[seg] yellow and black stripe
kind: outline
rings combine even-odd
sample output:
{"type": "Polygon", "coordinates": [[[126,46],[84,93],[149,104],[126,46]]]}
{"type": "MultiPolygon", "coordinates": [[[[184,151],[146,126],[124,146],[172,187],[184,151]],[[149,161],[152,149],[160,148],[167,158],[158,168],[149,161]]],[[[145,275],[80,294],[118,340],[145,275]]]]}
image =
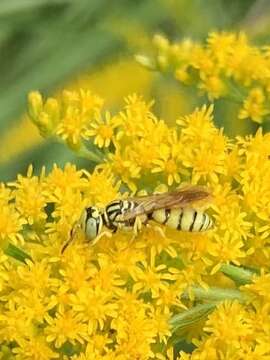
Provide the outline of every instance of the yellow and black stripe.
{"type": "Polygon", "coordinates": [[[198,232],[205,231],[211,228],[213,225],[212,219],[209,216],[209,215],[201,211],[190,208],[180,208],[178,209],[160,209],[155,211],[149,215],[149,219],[152,219],[157,222],[165,225],[173,229],[176,229],[181,231],[194,232],[198,232]]]}
{"type": "Polygon", "coordinates": [[[114,230],[124,225],[125,226],[129,227],[133,225],[135,220],[136,219],[134,219],[127,221],[123,221],[122,216],[127,211],[131,210],[135,207],[135,203],[133,201],[123,200],[116,200],[112,202],[105,208],[104,215],[105,223],[108,228],[114,230]]]}

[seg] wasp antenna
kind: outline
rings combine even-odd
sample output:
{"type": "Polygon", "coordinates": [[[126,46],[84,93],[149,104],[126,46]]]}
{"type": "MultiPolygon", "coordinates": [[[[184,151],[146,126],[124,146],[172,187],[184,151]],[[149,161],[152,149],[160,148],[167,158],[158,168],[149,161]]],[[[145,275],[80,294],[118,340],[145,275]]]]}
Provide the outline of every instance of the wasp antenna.
{"type": "Polygon", "coordinates": [[[63,255],[64,251],[65,251],[71,241],[69,241],[71,240],[67,241],[64,245],[61,250],[61,255],[63,255]]]}
{"type": "Polygon", "coordinates": [[[63,254],[66,249],[73,240],[74,239],[75,229],[78,226],[75,226],[75,227],[71,229],[70,233],[70,237],[69,238],[62,248],[61,251],[61,255],[63,254]]]}

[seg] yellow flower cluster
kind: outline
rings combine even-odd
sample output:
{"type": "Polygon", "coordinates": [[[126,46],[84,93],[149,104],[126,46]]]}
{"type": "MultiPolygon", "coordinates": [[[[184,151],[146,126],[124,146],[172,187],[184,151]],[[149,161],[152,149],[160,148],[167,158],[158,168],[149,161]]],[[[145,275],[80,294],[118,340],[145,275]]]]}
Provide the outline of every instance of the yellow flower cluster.
{"type": "Polygon", "coordinates": [[[56,358],[78,360],[101,359],[125,360],[170,359],[270,359],[269,338],[269,299],[270,277],[265,269],[269,268],[270,245],[270,136],[259,131],[253,136],[229,139],[213,124],[213,106],[205,106],[180,119],[171,127],[152,113],[150,104],[135,94],[126,98],[123,109],[113,115],[101,109],[102,99],[92,93],[82,91],[65,93],[58,99],[44,100],[38,92],[29,96],[29,114],[44,136],[52,135],[64,139],[71,148],[95,161],[99,158],[100,162],[91,174],[86,170],[76,170],[75,166],[67,164],[63,170],[55,166],[49,174],[34,175],[31,166],[25,176],[19,175],[16,181],[0,186],[0,242],[3,249],[0,255],[0,355],[4,358],[47,360],[56,358]],[[143,228],[134,241],[130,232],[119,231],[110,237],[103,236],[94,247],[85,243],[84,234],[79,233],[75,242],[61,256],[61,248],[70,236],[71,229],[84,207],[94,204],[102,208],[110,201],[125,195],[124,191],[162,191],[176,187],[180,182],[205,185],[212,189],[214,199],[210,209],[215,225],[214,229],[206,233],[184,233],[151,223],[143,228]],[[191,355],[184,351],[183,338],[185,343],[192,341],[196,347],[191,355]],[[258,270],[258,274],[243,269],[238,266],[258,270]]]}
{"type": "Polygon", "coordinates": [[[225,97],[239,104],[239,119],[249,118],[258,123],[262,123],[267,117],[270,111],[269,101],[270,97],[270,56],[269,47],[257,47],[250,44],[245,34],[241,33],[237,34],[228,32],[211,32],[208,37],[205,44],[186,39],[178,43],[170,44],[166,38],[160,35],[156,35],[153,41],[155,52],[153,58],[139,55],[136,59],[144,66],[164,72],[172,73],[174,77],[184,85],[196,87],[201,94],[207,94],[210,101],[225,97]]]}
{"type": "Polygon", "coordinates": [[[53,134],[57,135],[65,141],[72,148],[80,148],[82,138],[87,139],[90,131],[90,120],[93,120],[97,111],[100,110],[103,104],[103,100],[97,96],[93,95],[90,91],[80,91],[74,92],[65,90],[58,101],[54,98],[49,98],[44,102],[41,96],[38,92],[33,92],[29,94],[29,101],[30,105],[29,110],[29,114],[32,120],[38,127],[42,136],[48,136],[53,134]]]}

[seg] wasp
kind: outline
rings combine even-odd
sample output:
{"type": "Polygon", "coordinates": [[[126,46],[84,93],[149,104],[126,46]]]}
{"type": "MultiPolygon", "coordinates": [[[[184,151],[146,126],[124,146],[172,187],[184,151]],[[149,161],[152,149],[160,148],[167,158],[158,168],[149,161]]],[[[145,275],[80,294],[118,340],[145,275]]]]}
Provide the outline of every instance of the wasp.
{"type": "Polygon", "coordinates": [[[188,232],[200,232],[210,230],[213,226],[213,222],[210,216],[205,212],[195,207],[198,202],[208,202],[211,198],[211,193],[207,188],[200,186],[188,186],[171,192],[161,193],[137,197],[132,197],[122,200],[115,200],[109,203],[103,211],[96,207],[92,206],[84,209],[79,220],[72,229],[70,238],[61,250],[62,254],[73,238],[76,229],[80,228],[85,234],[86,238],[91,244],[95,244],[104,233],[102,230],[104,226],[111,231],[115,232],[119,229],[134,229],[135,233],[139,230],[151,220],[159,224],[162,224],[176,230],[188,232]]]}

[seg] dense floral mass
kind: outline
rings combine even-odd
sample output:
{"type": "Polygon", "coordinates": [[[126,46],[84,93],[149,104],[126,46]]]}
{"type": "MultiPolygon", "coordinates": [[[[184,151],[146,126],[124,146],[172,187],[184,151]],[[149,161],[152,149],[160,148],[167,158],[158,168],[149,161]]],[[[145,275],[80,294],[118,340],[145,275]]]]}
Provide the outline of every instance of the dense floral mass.
{"type": "MultiPolygon", "coordinates": [[[[174,126],[170,127],[151,111],[152,105],[136,95],[128,96],[121,110],[113,114],[107,111],[102,98],[88,91],[65,91],[57,98],[44,99],[39,92],[29,94],[29,115],[44,137],[52,136],[65,143],[80,156],[84,156],[97,166],[93,171],[77,170],[74,165],[68,164],[62,169],[55,165],[51,172],[44,171],[38,176],[34,174],[31,165],[26,175],[18,175],[17,180],[0,186],[0,240],[2,249],[0,259],[0,353],[3,359],[70,359],[77,360],[100,359],[129,360],[166,359],[270,359],[269,337],[270,333],[270,276],[269,272],[270,246],[270,134],[265,134],[259,129],[254,136],[229,138],[213,123],[213,106],[202,106],[189,115],[175,120],[174,126]],[[205,185],[213,191],[213,202],[207,210],[214,220],[215,228],[207,233],[183,233],[152,223],[143,228],[134,241],[132,232],[119,231],[111,236],[104,235],[95,246],[86,243],[83,233],[78,232],[75,240],[62,255],[61,248],[70,236],[71,229],[85,207],[94,204],[102,208],[110,201],[134,193],[148,193],[171,190],[185,183],[205,185]]],[[[228,57],[221,53],[215,57],[221,68],[228,57]]],[[[247,82],[242,72],[237,75],[235,67],[234,78],[247,82]]],[[[214,48],[215,36],[211,36],[208,45],[214,48]]],[[[250,93],[249,99],[261,97],[250,93]]]]}
{"type": "Polygon", "coordinates": [[[192,86],[198,89],[199,94],[206,94],[211,101],[221,98],[226,98],[238,104],[238,117],[241,119],[249,118],[258,123],[262,123],[270,113],[269,101],[270,81],[270,57],[269,46],[256,47],[250,43],[245,33],[213,32],[208,35],[206,43],[196,42],[190,39],[186,39],[178,43],[171,44],[166,38],[160,35],[156,35],[153,40],[154,48],[154,54],[150,56],[140,55],[136,58],[140,63],[149,68],[172,74],[180,83],[186,86],[192,86]]]}

